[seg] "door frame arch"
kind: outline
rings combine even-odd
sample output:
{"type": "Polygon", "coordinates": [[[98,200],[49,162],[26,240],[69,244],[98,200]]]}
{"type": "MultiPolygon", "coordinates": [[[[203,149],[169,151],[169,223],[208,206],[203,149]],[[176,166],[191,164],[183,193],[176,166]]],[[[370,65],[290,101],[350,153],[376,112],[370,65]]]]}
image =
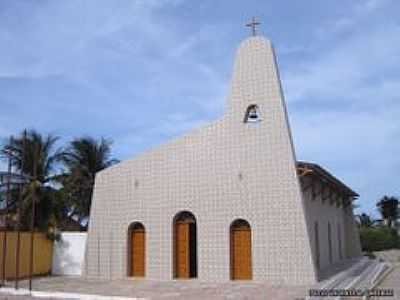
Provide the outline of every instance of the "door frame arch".
{"type": "Polygon", "coordinates": [[[231,222],[229,229],[230,252],[230,279],[233,280],[240,280],[240,278],[235,278],[234,268],[235,264],[234,259],[234,254],[235,254],[233,233],[236,227],[242,226],[248,228],[249,234],[250,234],[249,239],[250,256],[249,265],[249,269],[250,275],[249,273],[248,278],[244,278],[243,280],[251,280],[253,275],[253,260],[252,239],[252,231],[250,223],[246,220],[241,218],[238,218],[231,222]]]}
{"type": "Polygon", "coordinates": [[[175,279],[189,279],[198,277],[198,249],[197,226],[197,220],[195,216],[192,212],[187,210],[182,210],[184,211],[180,211],[174,215],[172,223],[172,277],[175,279]],[[189,224],[193,224],[189,232],[189,243],[194,243],[194,245],[189,245],[189,251],[194,251],[194,253],[189,253],[189,277],[180,277],[177,272],[178,272],[177,263],[177,224],[180,222],[189,224]]]}
{"type": "Polygon", "coordinates": [[[135,230],[142,230],[144,233],[144,246],[143,244],[144,249],[143,253],[144,267],[144,272],[143,277],[145,277],[146,273],[146,251],[147,247],[146,246],[147,240],[146,235],[147,233],[146,228],[143,224],[143,223],[138,221],[134,221],[128,226],[127,237],[127,268],[126,268],[128,278],[129,277],[139,277],[133,275],[133,267],[132,269],[133,261],[132,262],[133,258],[132,239],[133,233],[135,230]]]}

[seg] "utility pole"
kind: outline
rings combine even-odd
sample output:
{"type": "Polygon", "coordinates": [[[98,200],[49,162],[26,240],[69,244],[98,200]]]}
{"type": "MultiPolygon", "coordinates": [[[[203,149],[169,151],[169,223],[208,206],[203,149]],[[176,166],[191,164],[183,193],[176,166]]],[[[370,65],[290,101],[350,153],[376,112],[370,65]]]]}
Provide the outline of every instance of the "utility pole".
{"type": "Polygon", "coordinates": [[[19,289],[19,276],[20,254],[20,226],[21,216],[20,218],[21,211],[21,207],[23,199],[23,187],[25,179],[24,177],[24,173],[26,146],[26,131],[25,129],[23,135],[22,140],[21,158],[20,167],[20,180],[18,188],[18,193],[17,214],[16,227],[17,231],[16,254],[16,263],[15,268],[16,266],[15,275],[15,289],[19,289]]]}
{"type": "MultiPolygon", "coordinates": [[[[10,193],[11,181],[12,163],[12,159],[10,149],[7,152],[8,163],[7,176],[6,197],[6,199],[4,211],[5,215],[4,216],[4,227],[3,242],[2,265],[2,286],[6,285],[5,284],[6,276],[6,268],[7,246],[7,233],[8,221],[8,217],[10,198],[11,194],[10,193]]],[[[10,138],[10,145],[12,145],[13,141],[12,135],[10,138]]]]}
{"type": "Polygon", "coordinates": [[[33,269],[34,247],[34,236],[35,214],[35,207],[37,200],[36,190],[38,185],[37,170],[37,162],[39,158],[37,145],[35,142],[34,147],[33,172],[32,193],[32,200],[31,217],[30,232],[31,236],[30,245],[30,257],[29,278],[29,291],[32,291],[32,283],[33,269]]]}

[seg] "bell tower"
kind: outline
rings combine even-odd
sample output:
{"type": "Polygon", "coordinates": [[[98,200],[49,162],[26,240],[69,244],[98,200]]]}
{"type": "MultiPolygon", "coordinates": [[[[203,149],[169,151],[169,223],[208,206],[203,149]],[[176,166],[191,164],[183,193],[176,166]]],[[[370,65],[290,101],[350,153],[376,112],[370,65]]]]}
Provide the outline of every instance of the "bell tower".
{"type": "Polygon", "coordinates": [[[261,36],[251,36],[242,42],[237,52],[234,67],[233,75],[231,81],[231,86],[227,104],[228,114],[234,114],[239,120],[243,121],[247,112],[249,111],[251,119],[257,114],[265,118],[266,113],[281,111],[286,118],[285,104],[281,88],[281,84],[273,47],[269,40],[261,36]]]}
{"type": "Polygon", "coordinates": [[[224,117],[229,129],[227,134],[236,137],[232,149],[238,149],[239,153],[234,159],[236,168],[241,175],[253,187],[242,194],[244,206],[262,215],[258,235],[268,237],[268,242],[255,236],[254,241],[262,250],[258,254],[256,249],[255,257],[265,269],[268,279],[273,280],[271,273],[279,272],[280,268],[285,269],[287,280],[295,282],[313,282],[316,277],[311,249],[311,240],[308,230],[305,206],[296,168],[296,158],[276,59],[272,43],[266,38],[257,34],[256,27],[259,23],[254,19],[247,26],[251,27],[252,35],[241,43],[237,51],[235,59],[229,94],[227,100],[227,110],[224,117]],[[285,215],[291,217],[282,223],[282,207],[285,207],[285,215]],[[273,262],[267,257],[273,257],[278,263],[273,262]]]}

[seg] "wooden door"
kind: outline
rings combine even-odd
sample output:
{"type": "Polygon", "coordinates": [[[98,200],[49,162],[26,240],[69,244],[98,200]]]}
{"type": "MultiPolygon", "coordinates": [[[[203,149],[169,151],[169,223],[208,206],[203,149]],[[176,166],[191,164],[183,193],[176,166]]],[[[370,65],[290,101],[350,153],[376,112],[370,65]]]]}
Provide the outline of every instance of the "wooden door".
{"type": "Polygon", "coordinates": [[[176,274],[174,275],[178,278],[190,278],[190,228],[189,223],[183,223],[179,222],[175,225],[176,230],[175,253],[175,270],[176,274]]]}
{"type": "Polygon", "coordinates": [[[251,250],[251,231],[249,226],[243,225],[235,226],[231,229],[231,273],[232,279],[237,280],[244,280],[252,278],[252,264],[251,259],[252,255],[251,250]]]}
{"type": "Polygon", "coordinates": [[[132,230],[131,243],[131,275],[135,277],[144,277],[145,273],[145,232],[144,228],[136,228],[132,230]]]}

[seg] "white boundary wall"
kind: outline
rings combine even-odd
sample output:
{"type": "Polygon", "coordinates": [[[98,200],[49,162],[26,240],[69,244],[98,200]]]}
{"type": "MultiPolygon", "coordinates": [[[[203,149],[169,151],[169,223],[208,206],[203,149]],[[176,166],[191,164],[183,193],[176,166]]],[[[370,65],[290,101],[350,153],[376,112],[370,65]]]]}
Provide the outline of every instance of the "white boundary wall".
{"type": "Polygon", "coordinates": [[[62,232],[60,240],[54,243],[53,259],[52,270],[52,274],[57,275],[81,275],[84,256],[87,233],[85,232],[62,232]]]}

